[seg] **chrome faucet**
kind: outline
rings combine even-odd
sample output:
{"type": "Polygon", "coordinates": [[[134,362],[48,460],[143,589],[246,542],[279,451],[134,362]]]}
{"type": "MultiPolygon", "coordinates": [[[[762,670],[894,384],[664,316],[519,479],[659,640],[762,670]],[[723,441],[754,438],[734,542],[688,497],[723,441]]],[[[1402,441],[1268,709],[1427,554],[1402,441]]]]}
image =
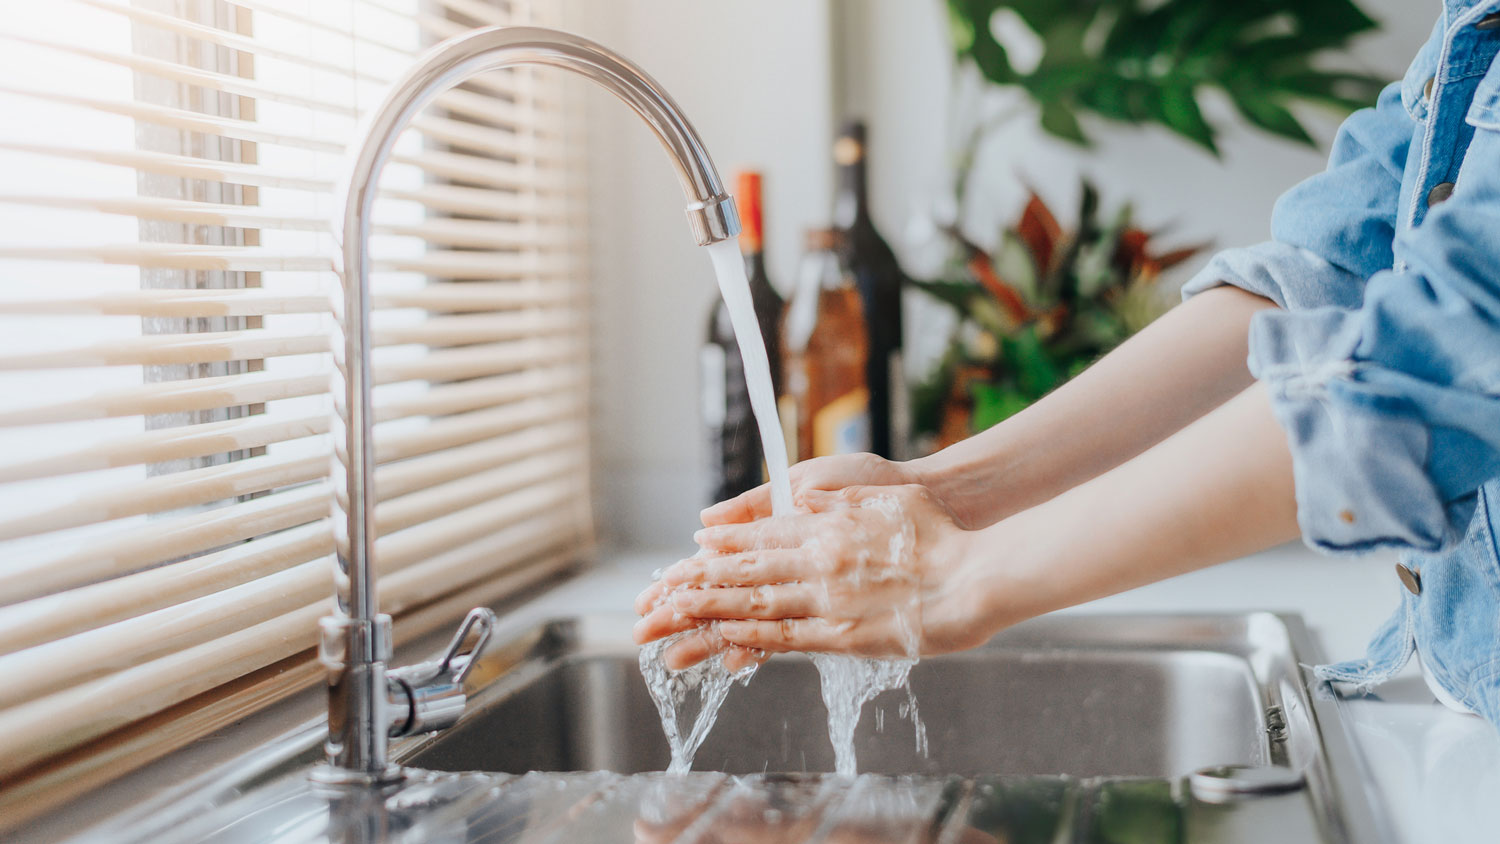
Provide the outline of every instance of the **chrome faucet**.
{"type": "Polygon", "coordinates": [[[370,785],[401,779],[401,770],[388,761],[389,738],[442,729],[456,722],[465,708],[464,677],[485,643],[494,624],[493,612],[480,608],[468,614],[443,659],[399,669],[386,668],[391,655],[391,619],[378,611],[374,560],[375,506],[368,238],[378,179],[400,133],[423,107],[444,91],[476,75],[519,63],[565,68],[598,83],[631,107],[654,131],[670,154],[689,201],[686,214],[699,246],[736,237],[740,228],[737,211],[698,135],[671,97],[641,69],[597,43],[565,32],[533,27],[495,27],[475,30],[436,45],[402,76],[365,120],[341,185],[342,211],[334,232],[341,248],[342,297],[333,304],[341,342],[335,342],[334,429],[344,433],[335,443],[333,519],[336,557],[335,612],[321,621],[320,659],[326,667],[329,692],[328,764],[317,769],[316,779],[329,784],[370,785]],[[468,637],[477,631],[477,641],[467,654],[459,653],[468,637]]]}

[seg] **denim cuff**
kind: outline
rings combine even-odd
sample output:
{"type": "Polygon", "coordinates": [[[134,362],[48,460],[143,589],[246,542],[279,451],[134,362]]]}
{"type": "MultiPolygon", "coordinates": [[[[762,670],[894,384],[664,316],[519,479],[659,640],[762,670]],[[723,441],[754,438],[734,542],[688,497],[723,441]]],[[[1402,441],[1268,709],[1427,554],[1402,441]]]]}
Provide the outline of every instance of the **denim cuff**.
{"type": "Polygon", "coordinates": [[[1277,420],[1286,433],[1293,460],[1298,519],[1305,543],[1331,553],[1362,553],[1376,548],[1394,547],[1431,551],[1441,548],[1451,531],[1443,501],[1427,472],[1431,436],[1426,425],[1414,415],[1407,399],[1371,385],[1363,376],[1369,364],[1357,361],[1354,354],[1361,333],[1357,313],[1332,307],[1298,313],[1276,310],[1262,311],[1251,320],[1249,369],[1266,385],[1277,420]]]}
{"type": "Polygon", "coordinates": [[[1276,241],[1270,241],[1258,245],[1222,251],[1182,287],[1183,300],[1204,291],[1223,285],[1231,285],[1269,299],[1282,308],[1295,311],[1327,306],[1357,308],[1361,302],[1364,280],[1305,249],[1276,241]]]}

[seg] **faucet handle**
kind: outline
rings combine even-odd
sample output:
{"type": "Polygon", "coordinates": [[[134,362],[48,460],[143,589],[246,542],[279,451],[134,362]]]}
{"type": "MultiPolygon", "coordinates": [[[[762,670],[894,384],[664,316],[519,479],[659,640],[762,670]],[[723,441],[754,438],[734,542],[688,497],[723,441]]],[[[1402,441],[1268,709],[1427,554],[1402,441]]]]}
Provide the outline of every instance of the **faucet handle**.
{"type": "Polygon", "coordinates": [[[496,620],[495,614],[487,608],[476,608],[469,612],[440,659],[388,671],[388,697],[396,715],[390,730],[391,737],[406,736],[443,729],[456,723],[465,711],[466,699],[463,683],[491,636],[496,620]],[[461,653],[464,644],[477,629],[474,645],[467,652],[461,653]]]}
{"type": "Polygon", "coordinates": [[[438,675],[452,674],[453,682],[460,685],[465,681],[477,657],[482,653],[492,634],[496,621],[496,614],[488,608],[480,607],[471,610],[467,615],[447,647],[438,667],[438,675]],[[460,654],[460,650],[470,634],[477,626],[478,634],[473,646],[466,654],[460,654]]]}

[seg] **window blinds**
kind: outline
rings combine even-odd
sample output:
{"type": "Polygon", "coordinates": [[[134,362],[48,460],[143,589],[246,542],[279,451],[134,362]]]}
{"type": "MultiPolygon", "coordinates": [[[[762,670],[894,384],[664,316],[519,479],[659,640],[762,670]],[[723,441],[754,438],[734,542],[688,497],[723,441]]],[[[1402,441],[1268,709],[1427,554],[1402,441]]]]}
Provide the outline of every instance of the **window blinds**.
{"type": "MultiPolygon", "coordinates": [[[[329,346],[333,276],[330,191],[359,116],[424,46],[477,25],[557,22],[547,0],[59,0],[16,5],[0,24],[0,371],[0,722],[0,778],[311,648],[331,594],[329,346]]],[[[586,318],[572,90],[552,73],[522,67],[488,75],[443,95],[402,139],[382,182],[372,239],[381,607],[398,618],[462,589],[492,596],[575,559],[590,537],[586,439],[586,318]]]]}

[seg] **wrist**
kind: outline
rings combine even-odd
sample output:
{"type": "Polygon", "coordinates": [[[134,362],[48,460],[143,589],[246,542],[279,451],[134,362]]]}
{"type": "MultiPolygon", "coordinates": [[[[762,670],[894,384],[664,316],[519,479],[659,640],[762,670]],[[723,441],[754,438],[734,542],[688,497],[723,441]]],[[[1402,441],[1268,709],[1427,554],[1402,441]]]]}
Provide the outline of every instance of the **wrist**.
{"type": "Polygon", "coordinates": [[[928,488],[954,513],[966,528],[981,528],[1009,515],[1015,508],[1012,501],[1023,490],[1018,488],[1019,464],[1014,455],[1025,453],[1010,448],[1010,435],[1003,424],[930,455],[909,461],[905,464],[914,481],[928,488]]]}
{"type": "Polygon", "coordinates": [[[1066,567],[1059,564],[1052,550],[1055,545],[1047,529],[1045,506],[1013,515],[973,534],[971,545],[977,552],[970,555],[973,576],[971,588],[980,606],[976,614],[987,638],[1004,629],[1055,609],[1055,589],[1066,577],[1066,567]]]}

